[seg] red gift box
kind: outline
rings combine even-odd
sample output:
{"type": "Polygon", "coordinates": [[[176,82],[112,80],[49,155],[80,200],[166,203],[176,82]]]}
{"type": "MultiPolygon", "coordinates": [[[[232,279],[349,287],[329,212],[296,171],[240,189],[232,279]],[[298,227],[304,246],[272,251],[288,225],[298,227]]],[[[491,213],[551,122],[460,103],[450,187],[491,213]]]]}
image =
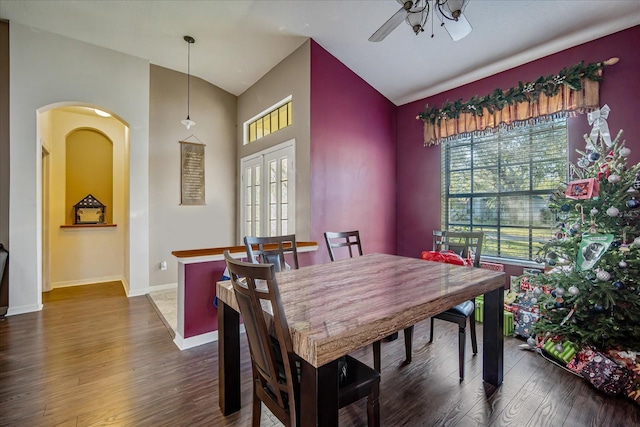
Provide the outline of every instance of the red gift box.
{"type": "Polygon", "coordinates": [[[598,196],[599,192],[599,185],[598,181],[594,178],[590,178],[588,179],[578,180],[569,182],[567,189],[565,193],[565,197],[571,199],[590,199],[598,196]]]}

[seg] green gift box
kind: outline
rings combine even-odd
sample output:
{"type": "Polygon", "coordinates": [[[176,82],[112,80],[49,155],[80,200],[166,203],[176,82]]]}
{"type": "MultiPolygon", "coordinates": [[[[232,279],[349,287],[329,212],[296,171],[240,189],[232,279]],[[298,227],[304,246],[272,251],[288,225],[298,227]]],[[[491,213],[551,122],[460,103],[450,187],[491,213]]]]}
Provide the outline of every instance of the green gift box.
{"type": "Polygon", "coordinates": [[[485,296],[481,295],[475,298],[475,309],[474,314],[476,322],[482,323],[483,321],[483,317],[484,313],[483,312],[484,297],[485,296]]]}
{"type": "Polygon", "coordinates": [[[513,335],[514,331],[514,314],[508,311],[504,311],[504,319],[503,332],[504,336],[506,336],[513,335]]]}
{"type": "MultiPolygon", "coordinates": [[[[513,313],[508,311],[504,311],[504,319],[503,332],[505,336],[512,335],[514,331],[514,318],[513,313]]],[[[484,299],[482,295],[475,298],[475,306],[476,304],[474,315],[476,322],[482,323],[484,319],[484,315],[483,311],[484,299]]]]}
{"type": "Polygon", "coordinates": [[[566,365],[571,361],[576,354],[578,350],[574,344],[570,342],[563,342],[548,340],[543,344],[543,349],[549,354],[566,365]],[[562,350],[556,349],[557,344],[562,345],[562,350]]]}

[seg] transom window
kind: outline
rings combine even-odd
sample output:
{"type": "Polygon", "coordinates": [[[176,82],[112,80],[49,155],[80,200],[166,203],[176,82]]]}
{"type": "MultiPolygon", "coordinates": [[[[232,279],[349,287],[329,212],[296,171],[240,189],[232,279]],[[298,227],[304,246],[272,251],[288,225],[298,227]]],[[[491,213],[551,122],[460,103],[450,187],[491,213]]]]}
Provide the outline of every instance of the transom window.
{"type": "Polygon", "coordinates": [[[290,96],[283,100],[244,123],[244,144],[248,144],[286,127],[292,125],[292,97],[290,96]]]}
{"type": "Polygon", "coordinates": [[[558,118],[533,124],[527,124],[507,130],[501,129],[494,133],[460,137],[442,145],[442,229],[453,231],[483,231],[485,235],[483,246],[483,255],[526,260],[535,258],[538,249],[549,239],[552,228],[556,226],[556,217],[547,208],[550,194],[568,179],[567,127],[566,118],[558,118]]]}
{"type": "Polygon", "coordinates": [[[258,237],[284,235],[295,233],[295,172],[294,168],[295,150],[295,141],[292,140],[245,158],[241,160],[241,195],[242,205],[241,212],[242,236],[254,236],[258,237]]]}

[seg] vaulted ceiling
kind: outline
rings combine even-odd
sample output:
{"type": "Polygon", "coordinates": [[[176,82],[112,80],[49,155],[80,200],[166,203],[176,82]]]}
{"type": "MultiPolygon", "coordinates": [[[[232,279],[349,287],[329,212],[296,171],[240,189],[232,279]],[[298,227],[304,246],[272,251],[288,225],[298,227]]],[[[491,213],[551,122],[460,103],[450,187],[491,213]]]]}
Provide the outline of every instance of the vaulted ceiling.
{"type": "Polygon", "coordinates": [[[367,39],[401,7],[397,0],[360,0],[148,1],[122,1],[0,0],[0,18],[37,28],[147,59],[154,64],[183,72],[187,72],[187,45],[182,36],[190,35],[197,39],[191,50],[191,73],[238,96],[309,38],[313,39],[394,103],[400,105],[467,83],[561,50],[640,24],[640,0],[539,0],[531,1],[509,0],[471,0],[464,12],[473,28],[472,34],[454,43],[436,17],[433,22],[433,34],[430,20],[425,31],[416,36],[405,22],[380,43],[372,43],[367,39]]]}

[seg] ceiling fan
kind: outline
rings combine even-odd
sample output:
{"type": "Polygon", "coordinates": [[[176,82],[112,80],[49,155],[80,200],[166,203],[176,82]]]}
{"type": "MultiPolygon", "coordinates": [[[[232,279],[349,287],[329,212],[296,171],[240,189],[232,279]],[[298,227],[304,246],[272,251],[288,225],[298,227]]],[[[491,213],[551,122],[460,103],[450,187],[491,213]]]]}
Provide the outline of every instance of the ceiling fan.
{"type": "MultiPolygon", "coordinates": [[[[470,0],[396,0],[402,7],[376,31],[368,40],[372,42],[380,42],[390,34],[394,29],[398,27],[403,20],[410,26],[416,35],[423,32],[431,10],[434,10],[431,16],[433,29],[433,14],[437,15],[442,25],[454,41],[458,41],[470,33],[472,28],[465,16],[463,12],[470,0]]],[[[432,37],[434,36],[432,28],[432,37]]]]}

